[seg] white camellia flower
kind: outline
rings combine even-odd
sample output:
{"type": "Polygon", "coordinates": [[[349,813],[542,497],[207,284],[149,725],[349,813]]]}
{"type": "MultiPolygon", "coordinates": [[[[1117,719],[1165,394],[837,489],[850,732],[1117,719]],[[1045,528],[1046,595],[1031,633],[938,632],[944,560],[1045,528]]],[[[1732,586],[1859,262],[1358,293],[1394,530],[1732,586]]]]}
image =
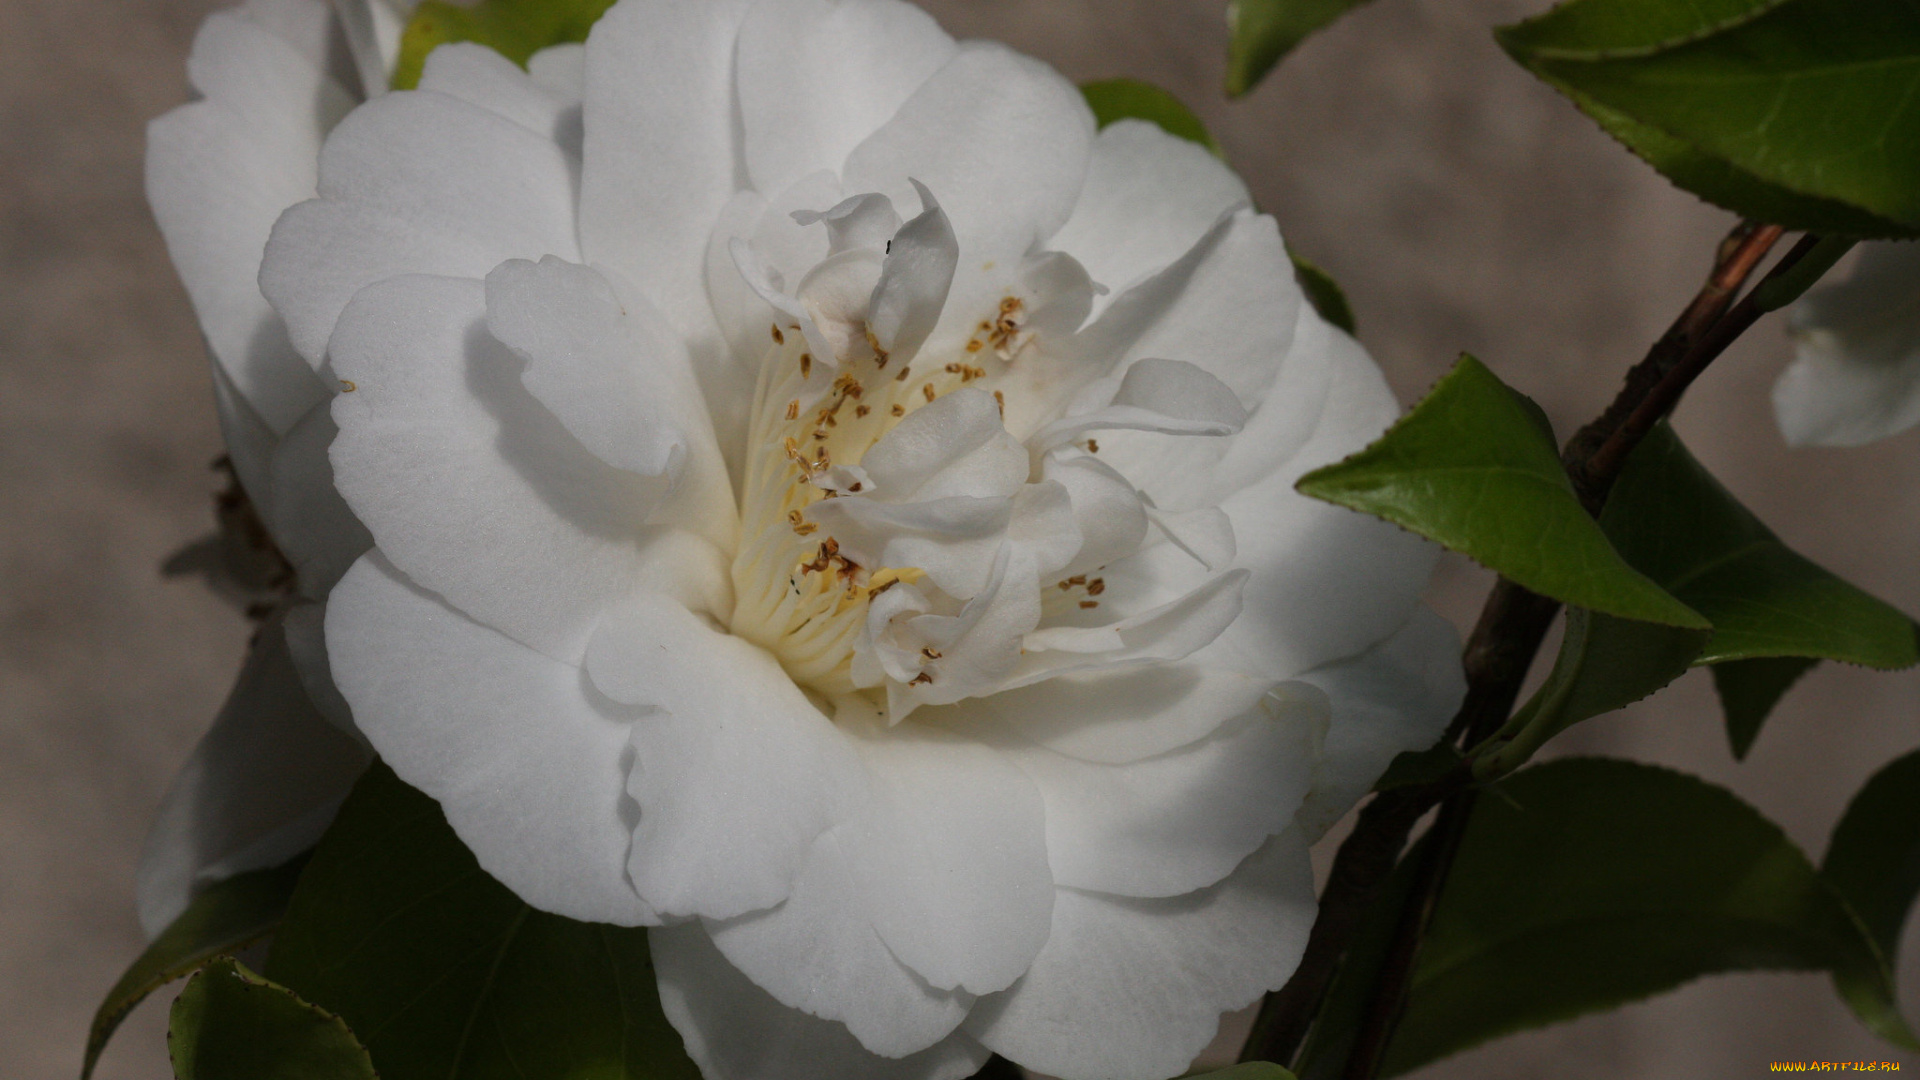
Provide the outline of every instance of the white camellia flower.
{"type": "Polygon", "coordinates": [[[1790,330],[1796,342],[1796,358],[1779,379],[1773,392],[1777,418],[1786,441],[1792,445],[1857,446],[1893,435],[1920,423],[1920,242],[1862,244],[1856,267],[1848,280],[1813,291],[1790,309],[1790,330]]]}
{"type": "MultiPolygon", "coordinates": [[[[1294,480],[1378,436],[1397,407],[1365,352],[1303,303],[1275,225],[1206,151],[1137,121],[1095,130],[1079,92],[1043,65],[991,43],[955,43],[919,10],[893,0],[622,0],[580,46],[543,51],[523,71],[476,45],[436,49],[416,91],[377,96],[338,122],[304,180],[315,197],[280,216],[265,253],[231,242],[219,273],[257,275],[287,343],[332,388],[331,478],[376,545],[326,595],[326,654],[359,730],[403,778],[434,797],[487,870],[535,906],[579,919],[647,926],[666,1012],[708,1077],[964,1077],[994,1052],[1064,1078],[1175,1075],[1213,1036],[1219,1018],[1287,980],[1315,913],[1307,846],[1364,793],[1395,753],[1432,743],[1462,695],[1454,632],[1419,604],[1432,549],[1394,527],[1297,496],[1294,480]]],[[[155,202],[209,200],[191,167],[154,179],[155,202]]],[[[205,158],[236,171],[255,149],[217,144],[205,158]]],[[[261,65],[256,99],[286,77],[261,65]]],[[[281,413],[285,443],[309,405],[281,413]]]]}
{"type": "Polygon", "coordinates": [[[328,385],[292,350],[284,325],[259,292],[259,260],[274,222],[285,209],[316,194],[317,161],[327,131],[370,93],[383,93],[409,0],[250,0],[204,21],[189,59],[189,80],[201,99],[153,121],[148,138],[148,192],[155,216],[195,308],[211,354],[217,410],[234,471],[271,537],[295,569],[294,603],[265,623],[229,701],[172,786],[150,833],[137,884],[140,921],[151,938],[183,911],[198,887],[239,872],[275,865],[314,845],[369,757],[327,675],[321,627],[326,593],[372,541],[335,494],[325,452],[334,435],[328,385]]]}

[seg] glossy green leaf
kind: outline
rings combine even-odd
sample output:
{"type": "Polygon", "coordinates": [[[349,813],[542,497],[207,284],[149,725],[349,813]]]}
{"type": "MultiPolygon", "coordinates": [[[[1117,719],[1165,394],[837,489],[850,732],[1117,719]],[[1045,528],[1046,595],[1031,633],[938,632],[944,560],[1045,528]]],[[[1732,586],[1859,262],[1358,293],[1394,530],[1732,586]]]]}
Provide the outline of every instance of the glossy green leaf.
{"type": "Polygon", "coordinates": [[[254,974],[230,958],[220,958],[203,967],[177,998],[171,1010],[168,1047],[177,1080],[376,1080],[367,1052],[339,1017],[306,1002],[288,990],[254,974]]]}
{"type": "Polygon", "coordinates": [[[1294,267],[1296,281],[1315,310],[1323,319],[1351,335],[1357,334],[1357,323],[1351,307],[1343,291],[1334,279],[1318,265],[1300,256],[1289,246],[1287,250],[1294,267]]]}
{"type": "Polygon", "coordinates": [[[1585,113],[1622,144],[1679,187],[1715,205],[1752,220],[1781,225],[1790,229],[1878,237],[1920,236],[1920,231],[1835,200],[1799,194],[1773,183],[1588,98],[1569,85],[1554,84],[1585,113]]]}
{"type": "Polygon", "coordinates": [[[1546,741],[1573,724],[1620,709],[1653,694],[1689,669],[1710,636],[1707,630],[1623,620],[1576,608],[1568,610],[1560,652],[1543,687],[1512,718],[1488,748],[1476,755],[1476,774],[1483,778],[1505,775],[1525,763],[1546,741]]]}
{"type": "Polygon", "coordinates": [[[1771,657],[1721,662],[1712,667],[1714,682],[1723,710],[1730,747],[1736,760],[1743,760],[1750,750],[1766,718],[1791,686],[1819,661],[1797,657],[1771,657]]]}
{"type": "Polygon", "coordinates": [[[1821,873],[1852,910],[1872,944],[1874,963],[1836,972],[1835,980],[1841,994],[1876,1032],[1911,1049],[1920,1050],[1920,1043],[1898,1014],[1893,962],[1897,956],[1902,928],[1920,889],[1920,750],[1895,760],[1875,774],[1854,798],[1832,836],[1821,873]]]}
{"type": "Polygon", "coordinates": [[[1832,660],[1881,669],[1898,669],[1920,662],[1920,646],[1912,619],[1790,550],[1696,461],[1665,424],[1657,426],[1628,460],[1601,516],[1601,525],[1627,560],[1711,621],[1714,631],[1698,663],[1789,656],[1832,660]]]}
{"type": "Polygon", "coordinates": [[[521,1076],[605,1080],[697,1080],[698,1074],[661,1012],[644,929],[582,923],[534,910],[484,872],[447,824],[439,806],[377,762],[356,787],[312,858],[274,942],[267,973],[302,996],[336,1012],[361,1035],[383,1080],[488,1080],[521,1076]]]}
{"type": "MultiPolygon", "coordinates": [[[[1547,15],[1500,31],[1501,44],[1528,69],[1585,103],[1673,140],[1697,166],[1702,159],[1724,163],[1723,186],[1699,193],[1727,202],[1729,177],[1746,177],[1794,196],[1845,204],[1869,217],[1857,225],[1863,235],[1885,235],[1894,230],[1872,227],[1871,218],[1883,219],[1905,235],[1920,228],[1920,112],[1907,107],[1920,88],[1920,0],[1744,0],[1715,0],[1710,4],[1662,5],[1650,0],[1575,0],[1547,15]]],[[[1631,141],[1631,129],[1617,122],[1610,129],[1631,141]]],[[[1645,156],[1675,156],[1672,145],[1645,156]]]]}
{"type": "Polygon", "coordinates": [[[457,4],[439,0],[425,0],[416,7],[403,32],[392,84],[394,89],[412,89],[418,85],[428,54],[439,45],[454,42],[474,42],[494,49],[521,66],[538,50],[562,43],[583,42],[594,23],[612,4],[613,0],[481,0],[477,3],[457,4]]]}
{"type": "Polygon", "coordinates": [[[1081,89],[1099,127],[1103,128],[1121,119],[1136,119],[1153,123],[1171,134],[1203,146],[1217,157],[1223,156],[1223,151],[1199,118],[1171,92],[1142,81],[1124,78],[1083,83],[1081,89]]]}
{"type": "Polygon", "coordinates": [[[1852,963],[1861,944],[1857,925],[1814,868],[1782,831],[1730,792],[1681,773],[1629,761],[1563,759],[1525,769],[1495,786],[1509,798],[1479,800],[1416,964],[1406,1009],[1388,1053],[1386,1074],[1398,1074],[1500,1035],[1631,1002],[1711,973],[1747,969],[1825,969],[1852,963]]]}
{"type": "Polygon", "coordinates": [[[1332,22],[1366,0],[1228,0],[1230,36],[1226,89],[1229,96],[1239,96],[1251,90],[1289,52],[1307,36],[1332,22]]]}
{"type": "Polygon", "coordinates": [[[1296,484],[1301,493],[1378,516],[1463,553],[1529,589],[1567,603],[1632,619],[1693,628],[1706,628],[1706,621],[1625,561],[1581,505],[1559,461],[1550,425],[1536,405],[1504,384],[1476,359],[1465,355],[1425,398],[1377,442],[1343,461],[1309,473],[1296,484]]]}
{"type": "Polygon", "coordinates": [[[151,993],[172,980],[188,975],[220,955],[231,954],[263,939],[277,925],[307,858],[304,854],[279,867],[243,873],[208,886],[142,953],[109,991],[92,1020],[81,1078],[90,1076],[111,1035],[128,1014],[151,993]]]}

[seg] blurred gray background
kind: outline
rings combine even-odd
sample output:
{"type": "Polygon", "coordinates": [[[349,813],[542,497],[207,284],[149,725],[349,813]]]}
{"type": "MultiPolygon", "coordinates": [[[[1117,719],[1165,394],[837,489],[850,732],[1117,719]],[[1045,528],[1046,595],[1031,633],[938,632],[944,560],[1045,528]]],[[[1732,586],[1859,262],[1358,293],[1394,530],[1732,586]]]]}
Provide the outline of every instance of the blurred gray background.
{"type": "MultiPolygon", "coordinates": [[[[146,821],[236,672],[247,632],[243,619],[195,583],[160,579],[160,561],[210,528],[211,461],[219,451],[198,333],[140,193],[144,122],[185,99],[183,57],[209,0],[0,0],[0,458],[0,1077],[72,1080],[94,1004],[140,947],[129,892],[146,821]]],[[[1295,245],[1345,284],[1368,344],[1404,402],[1413,400],[1466,349],[1541,402],[1564,434],[1604,405],[1627,367],[1695,290],[1729,216],[1669,188],[1496,50],[1487,29],[1544,6],[1531,0],[1379,0],[1307,44],[1249,99],[1228,104],[1219,93],[1225,42],[1222,0],[935,0],[928,5],[956,35],[998,37],[1054,63],[1076,80],[1131,75],[1166,85],[1199,111],[1295,245]]],[[[1801,551],[1912,613],[1920,610],[1912,537],[1920,534],[1920,435],[1858,451],[1787,451],[1774,430],[1766,394],[1789,351],[1778,322],[1766,321],[1706,375],[1678,414],[1682,434],[1729,486],[1801,551]]],[[[1920,673],[1885,675],[1824,665],[1792,692],[1744,765],[1730,760],[1708,678],[1696,672],[1644,705],[1575,730],[1554,751],[1620,754],[1675,765],[1729,785],[1775,818],[1816,860],[1848,797],[1878,765],[1920,744],[1920,673]]],[[[1763,1074],[1772,1059],[1904,1060],[1857,1025],[1817,974],[1714,977],[1645,1003],[1496,1043],[1426,1070],[1423,1078],[1738,1078],[1763,1074]]],[[[164,1004],[150,1002],[125,1028],[99,1074],[112,1080],[165,1078],[164,1004]]],[[[1487,582],[1483,571],[1451,562],[1433,587],[1434,602],[1458,623],[1470,623],[1487,582]]],[[[1910,987],[1920,976],[1920,948],[1909,942],[1902,963],[1910,987]]]]}

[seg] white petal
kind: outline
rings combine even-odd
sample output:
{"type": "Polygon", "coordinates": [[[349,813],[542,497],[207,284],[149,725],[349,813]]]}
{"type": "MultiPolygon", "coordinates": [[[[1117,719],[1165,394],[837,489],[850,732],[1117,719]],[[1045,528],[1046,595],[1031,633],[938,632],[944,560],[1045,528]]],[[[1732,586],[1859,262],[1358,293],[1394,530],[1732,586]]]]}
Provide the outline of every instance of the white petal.
{"type": "Polygon", "coordinates": [[[576,661],[599,614],[611,600],[641,588],[673,593],[689,605],[718,612],[731,610],[730,584],[724,556],[709,543],[684,531],[642,525],[659,506],[661,482],[611,467],[592,455],[521,384],[521,361],[484,333],[484,284],[479,281],[407,276],[365,289],[345,313],[335,340],[334,367],[357,388],[336,398],[333,415],[341,430],[330,453],[338,488],[389,558],[414,580],[467,614],[557,659],[576,661]]]}
{"type": "Polygon", "coordinates": [[[560,98],[578,105],[584,100],[585,86],[585,47],[579,43],[562,43],[539,50],[530,57],[527,64],[527,73],[534,83],[560,98]]]}
{"type": "Polygon", "coordinates": [[[844,849],[844,829],[835,829],[817,839],[788,897],[779,907],[722,923],[707,921],[707,930],[725,957],[781,1003],[814,1016],[844,1023],[867,1050],[889,1057],[903,1057],[940,1042],[960,1024],[975,998],[964,991],[937,991],[894,958],[873,928],[866,897],[854,888],[851,874],[854,857],[844,849]]]}
{"type": "Polygon", "coordinates": [[[428,57],[417,89],[446,94],[473,104],[512,121],[576,155],[580,152],[581,101],[578,93],[569,96],[544,84],[493,49],[470,42],[454,42],[435,47],[428,57]]]}
{"type": "Polygon", "coordinates": [[[327,645],[335,678],[361,729],[399,776],[438,801],[453,828],[487,871],[533,906],[580,920],[636,925],[659,921],[626,881],[625,863],[636,811],[624,795],[627,734],[632,718],[592,699],[580,668],[549,659],[455,611],[408,581],[376,552],[360,560],[334,590],[328,604],[327,645]]]}
{"type": "Polygon", "coordinates": [[[610,610],[588,646],[586,665],[596,689],[616,701],[652,710],[632,724],[633,768],[626,788],[641,807],[628,870],[640,894],[662,913],[727,918],[780,903],[816,837],[845,816],[862,795],[858,764],[846,740],[794,684],[769,653],[741,639],[717,631],[669,598],[642,593],[610,610]]]}
{"type": "Polygon", "coordinates": [[[883,1058],[866,1051],[843,1025],[814,1017],[781,1004],[753,983],[720,954],[699,922],[651,930],[649,940],[664,1013],[685,1041],[686,1050],[708,1080],[963,1080],[983,1067],[990,1053],[959,1032],[934,1046],[904,1059],[883,1058]]]}
{"type": "Polygon", "coordinates": [[[397,59],[404,20],[399,11],[386,0],[332,0],[353,64],[362,97],[372,97],[388,91],[397,59]]]}
{"type": "Polygon", "coordinates": [[[733,78],[736,34],[749,5],[742,0],[629,0],[610,9],[594,26],[586,47],[586,125],[580,197],[581,240],[587,262],[611,267],[630,279],[685,335],[710,334],[701,264],[711,227],[736,190],[742,187],[733,78]]]}
{"type": "Polygon", "coordinates": [[[1450,623],[1421,605],[1398,632],[1361,656],[1304,673],[1299,680],[1323,689],[1332,702],[1331,724],[1315,769],[1312,787],[1296,819],[1297,827],[1311,844],[1370,790],[1396,754],[1432,747],[1456,712],[1466,692],[1458,634],[1450,623]]]}
{"type": "Polygon", "coordinates": [[[1053,896],[1045,849],[1043,804],[1033,783],[999,753],[948,732],[909,720],[891,728],[848,724],[868,776],[873,799],[845,831],[845,850],[852,856],[854,885],[868,900],[876,929],[892,953],[935,987],[982,993],[1004,988],[1021,975],[1045,940],[1053,896]]]}
{"type": "MultiPolygon", "coordinates": [[[[350,96],[324,71],[324,54],[307,55],[242,12],[218,12],[204,22],[189,61],[189,79],[206,98],[168,113],[149,125],[146,185],[149,201],[214,356],[239,393],[277,435],[288,430],[326,391],[292,349],[280,320],[262,294],[257,281],[262,252],[274,222],[286,208],[314,194],[317,160],[325,133],[353,105],[350,96]]],[[[315,4],[306,10],[324,30],[326,10],[315,4]]]]}
{"type": "Polygon", "coordinates": [[[1312,872],[1305,846],[1292,831],[1273,838],[1219,886],[1170,899],[1130,899],[1061,888],[1046,945],[1023,980],[1005,993],[981,999],[963,1028],[988,1047],[1030,1069],[1072,1080],[1155,1080],[1180,1073],[1215,1036],[1220,1014],[1246,1006],[1266,991],[1279,988],[1295,969],[1315,915],[1312,872]]]}
{"type": "MultiPolygon", "coordinates": [[[[1273,220],[1245,212],[1228,217],[1179,261],[1120,296],[1074,343],[1089,360],[1123,371],[1144,357],[1171,356],[1194,363],[1223,383],[1244,407],[1255,412],[1265,405],[1289,351],[1302,298],[1273,220]]],[[[1122,430],[1100,438],[1101,455],[1165,510],[1185,510],[1219,501],[1207,478],[1233,447],[1233,441],[1184,438],[1147,431],[1122,430]]]]}
{"type": "Polygon", "coordinates": [[[866,452],[859,463],[874,480],[878,494],[889,502],[940,498],[953,495],[1010,496],[1028,476],[1027,453],[1004,432],[993,397],[976,387],[958,389],[909,414],[866,452]]]}
{"type": "Polygon", "coordinates": [[[1225,512],[1216,507],[1204,507],[1172,514],[1148,506],[1146,512],[1150,520],[1168,539],[1210,571],[1216,571],[1231,564],[1237,552],[1237,542],[1230,520],[1225,512]]]}
{"type": "Polygon", "coordinates": [[[1013,542],[1000,546],[984,587],[968,600],[957,615],[925,614],[908,619],[911,634],[923,646],[930,646],[935,657],[924,662],[924,674],[932,681],[889,688],[889,717],[895,724],[917,704],[945,704],[994,692],[1019,668],[1023,655],[1023,640],[1040,620],[1042,613],[1033,553],[1013,542]]]}
{"type": "Polygon", "coordinates": [[[1920,244],[1899,242],[1863,245],[1854,273],[1845,282],[1814,290],[1790,310],[1791,331],[1796,341],[1796,359],[1783,373],[1773,392],[1780,429],[1789,445],[1856,446],[1895,434],[1920,423],[1920,244]]]}
{"type": "Polygon", "coordinates": [[[490,333],[528,363],[522,382],[589,450],[616,467],[665,479],[677,494],[652,515],[652,523],[681,526],[723,548],[732,548],[737,536],[736,513],[727,474],[684,347],[659,313],[642,296],[619,297],[606,277],[594,269],[548,257],[537,264],[514,260],[487,275],[487,323],[490,333]]]}
{"type": "Polygon", "coordinates": [[[283,625],[288,650],[309,700],[325,719],[348,736],[371,750],[371,746],[352,719],[351,709],[333,679],[326,649],[324,624],[326,609],[325,602],[302,602],[291,605],[284,618],[283,625]]]}
{"type": "MultiPolygon", "coordinates": [[[[1067,674],[966,704],[966,709],[983,711],[1024,736],[1063,754],[1094,762],[1127,763],[1160,754],[1205,737],[1230,718],[1250,710],[1272,685],[1271,681],[1191,663],[1067,674]]],[[[950,710],[937,714],[941,723],[959,723],[960,730],[972,730],[950,710]]]]}
{"type": "Polygon", "coordinates": [[[1385,639],[1406,622],[1428,580],[1439,549],[1392,524],[1300,496],[1292,486],[1305,471],[1354,453],[1379,435],[1398,414],[1398,407],[1379,372],[1357,347],[1331,354],[1330,384],[1313,436],[1275,472],[1220,503],[1231,519],[1238,548],[1235,563],[1252,571],[1242,616],[1203,654],[1212,662],[1286,679],[1325,663],[1354,655],[1385,639]]]}
{"type": "Polygon", "coordinates": [[[241,487],[258,509],[267,508],[264,512],[271,513],[272,460],[280,438],[241,394],[217,359],[210,358],[217,421],[228,458],[241,487]]]}
{"type": "Polygon", "coordinates": [[[1063,485],[1070,497],[1075,529],[1082,541],[1071,562],[1056,572],[1062,577],[1090,573],[1136,550],[1145,536],[1148,523],[1146,511],[1137,492],[1118,473],[1091,455],[1069,456],[1055,452],[1042,459],[1042,479],[1063,485]]]}
{"type": "Polygon", "coordinates": [[[874,337],[896,362],[911,361],[936,326],[953,281],[959,250],[950,222],[930,191],[915,180],[914,184],[924,210],[894,234],[887,248],[881,276],[871,295],[869,321],[874,337]]]}
{"type": "Polygon", "coordinates": [[[854,195],[822,211],[808,209],[795,211],[791,215],[792,220],[803,227],[824,223],[827,228],[830,254],[835,254],[859,248],[884,249],[889,241],[900,228],[901,220],[887,197],[876,193],[854,195]]]}
{"type": "Polygon", "coordinates": [[[962,254],[938,335],[962,342],[980,319],[995,311],[1002,285],[1018,273],[1021,257],[1065,223],[1082,185],[1093,131],[1092,117],[1080,92],[1045,64],[989,42],[967,42],[902,105],[895,116],[852,151],[841,174],[847,190],[886,193],[897,206],[911,205],[909,175],[941,195],[962,254]]]}
{"type": "Polygon", "coordinates": [[[1067,443],[1090,431],[1133,430],[1184,436],[1221,436],[1239,433],[1249,416],[1230,388],[1204,369],[1185,361],[1143,358],[1129,366],[1118,382],[1109,405],[1064,417],[1038,430],[1029,442],[1035,449],[1044,451],[1067,443]]]}
{"type": "Polygon", "coordinates": [[[1016,688],[1067,673],[1151,661],[1174,661],[1186,658],[1215,640],[1241,615],[1243,591],[1247,584],[1247,571],[1236,570],[1211,576],[1187,594],[1158,607],[1106,624],[1091,626],[1052,626],[1027,635],[1025,657],[1007,685],[1016,688]]]}
{"type": "Polygon", "coordinates": [[[1329,707],[1324,693],[1295,682],[1281,685],[1257,707],[1226,723],[1211,736],[1176,751],[1124,765],[1097,764],[1071,758],[1017,738],[1004,738],[994,743],[1033,779],[1045,800],[1049,859],[1057,885],[1137,897],[1172,897],[1217,883],[1271,836],[1285,829],[1308,791],[1316,750],[1327,728],[1329,707]]]}
{"type": "Polygon", "coordinates": [[[1192,247],[1224,213],[1250,205],[1251,199],[1242,180],[1203,147],[1173,135],[1148,121],[1122,120],[1102,128],[1093,142],[1086,183],[1070,219],[1052,239],[1051,245],[1076,257],[1094,279],[1118,291],[1173,262],[1192,247]]]}
{"type": "Polygon", "coordinates": [[[574,224],[575,163],[563,147],[496,112],[446,94],[420,91],[385,95],[358,109],[330,134],[320,160],[319,199],[292,208],[275,225],[260,272],[260,287],[286,321],[294,345],[313,365],[321,363],[341,311],[357,290],[391,276],[412,273],[481,277],[503,260],[552,254],[578,261],[574,224]]]}
{"type": "Polygon", "coordinates": [[[263,625],[231,694],[208,731],[174,780],[149,832],[135,884],[140,924],[150,939],[162,931],[206,884],[246,871],[278,865],[316,843],[370,757],[363,748],[327,722],[310,703],[289,654],[279,622],[263,625]]]}
{"type": "Polygon", "coordinates": [[[373,545],[372,537],[336,490],[328,450],[338,431],[327,403],[316,405],[279,443],[272,459],[272,496],[264,511],[265,521],[279,548],[298,573],[301,595],[320,601],[360,555],[373,545]]]}
{"type": "Polygon", "coordinates": [[[955,44],[924,11],[897,0],[801,0],[757,5],[740,28],[738,80],[746,162],[753,185],[765,192],[777,191],[802,176],[821,169],[839,171],[851,150],[893,116],[908,96],[953,57],[955,44]]]}

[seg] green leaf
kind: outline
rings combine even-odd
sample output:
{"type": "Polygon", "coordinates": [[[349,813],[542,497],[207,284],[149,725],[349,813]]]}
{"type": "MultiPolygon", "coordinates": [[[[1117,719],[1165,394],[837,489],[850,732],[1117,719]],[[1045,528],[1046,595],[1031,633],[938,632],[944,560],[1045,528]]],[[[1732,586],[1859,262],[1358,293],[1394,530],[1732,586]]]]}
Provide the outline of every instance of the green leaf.
{"type": "Polygon", "coordinates": [[[278,922],[307,859],[304,854],[281,866],[240,874],[208,886],[139,956],[110,990],[93,1018],[85,1053],[82,1078],[89,1077],[112,1034],[129,1013],[151,993],[172,980],[188,975],[220,955],[233,953],[266,937],[278,922]]]}
{"type": "Polygon", "coordinates": [[[1920,645],[1910,618],[1790,550],[1696,461],[1666,424],[1658,425],[1628,460],[1601,516],[1601,525],[1626,559],[1710,621],[1715,629],[1698,663],[1769,657],[1796,657],[1826,659],[1886,670],[1920,663],[1920,645]]]}
{"type": "Polygon", "coordinates": [[[1653,694],[1689,669],[1708,639],[1709,631],[1624,620],[1576,608],[1568,610],[1561,648],[1546,682],[1531,700],[1517,711],[1485,750],[1476,755],[1476,775],[1487,778],[1505,775],[1525,763],[1545,742],[1575,723],[1622,708],[1653,694]]]}
{"type": "Polygon", "coordinates": [[[1636,146],[1636,125],[1672,141],[1642,153],[1681,164],[1668,175],[1677,181],[1717,172],[1699,193],[1745,213],[1762,207],[1746,202],[1756,183],[1779,189],[1759,196],[1797,219],[1780,223],[1873,235],[1911,235],[1920,228],[1920,112],[1907,107],[1920,88],[1920,0],[1784,0],[1715,0],[1708,4],[1664,5],[1651,0],[1575,0],[1544,16],[1498,32],[1502,44],[1519,62],[1578,101],[1619,136],[1636,146]],[[1820,206],[1783,200],[1783,195],[1846,205],[1861,215],[1848,229],[1829,219],[1815,227],[1820,206]]]}
{"type": "Polygon", "coordinates": [[[1464,763],[1465,759],[1452,742],[1444,739],[1424,751],[1404,751],[1395,756],[1372,788],[1376,792],[1402,787],[1428,784],[1439,780],[1464,763]]]}
{"type": "Polygon", "coordinates": [[[375,1080],[376,1075],[366,1051],[339,1017],[306,1002],[283,987],[257,976],[230,958],[222,958],[204,966],[177,998],[171,1010],[168,1046],[176,1080],[375,1080]]]}
{"type": "Polygon", "coordinates": [[[1280,1065],[1264,1062],[1250,1062],[1204,1073],[1190,1074],[1187,1080],[1296,1080],[1294,1074],[1280,1065]]]}
{"type": "Polygon", "coordinates": [[[1400,919],[1432,841],[1430,832],[1415,842],[1404,855],[1365,914],[1348,947],[1294,1064],[1301,1080],[1341,1080],[1360,1026],[1367,1014],[1380,971],[1388,955],[1400,919]]]}
{"type": "Polygon", "coordinates": [[[1875,774],[1853,799],[1831,838],[1821,873],[1856,916],[1872,947],[1873,964],[1835,971],[1835,982],[1842,996],[1875,1032],[1910,1049],[1920,1050],[1920,1044],[1898,1014],[1892,959],[1897,957],[1902,927],[1920,889],[1920,750],[1895,760],[1875,774]]]}
{"type": "Polygon", "coordinates": [[[1296,281],[1315,310],[1323,319],[1351,335],[1357,334],[1357,323],[1350,305],[1343,291],[1333,278],[1316,264],[1300,256],[1290,246],[1286,249],[1294,267],[1296,281]]]}
{"type": "Polygon", "coordinates": [[[1417,960],[1406,1009],[1388,1053],[1386,1075],[1403,1073],[1488,1039],[1637,1000],[1710,973],[1747,969],[1824,969],[1851,963],[1860,945],[1858,927],[1818,873],[1782,831],[1730,792],[1685,774],[1628,761],[1563,759],[1525,769],[1492,788],[1512,800],[1480,799],[1417,960]]]}
{"type": "Polygon", "coordinates": [[[490,47],[522,67],[540,49],[563,43],[584,42],[592,26],[614,0],[484,0],[466,6],[439,0],[424,0],[414,11],[403,32],[392,82],[393,89],[413,89],[418,85],[428,54],[439,45],[454,42],[473,42],[490,47]]]}
{"type": "Polygon", "coordinates": [[[304,997],[336,1012],[360,1034],[383,1080],[477,1080],[521,1076],[623,1080],[697,1080],[699,1074],[661,1012],[644,930],[578,922],[534,910],[484,872],[448,825],[438,805],[376,762],[355,788],[317,849],[275,938],[267,973],[304,997]]]}
{"type": "Polygon", "coordinates": [[[1781,225],[1790,229],[1864,236],[1893,237],[1920,235],[1913,229],[1846,204],[1790,191],[1603,105],[1565,84],[1554,84],[1614,138],[1679,187],[1711,203],[1749,219],[1781,225]]]}
{"type": "Polygon", "coordinates": [[[1581,505],[1560,463],[1549,423],[1535,404],[1504,384],[1477,360],[1465,355],[1429,395],[1374,444],[1346,460],[1310,473],[1296,484],[1301,493],[1378,516],[1460,552],[1529,589],[1573,605],[1637,620],[1704,629],[1706,621],[1625,561],[1581,505]]]}
{"type": "Polygon", "coordinates": [[[1657,425],[1630,457],[1600,517],[1601,527],[1625,560],[1714,624],[1711,634],[1571,610],[1561,650],[1545,686],[1509,722],[1475,766],[1481,777],[1499,776],[1520,766],[1548,739],[1572,724],[1626,706],[1665,686],[1694,663],[1763,663],[1719,677],[1736,755],[1744,755],[1771,705],[1813,659],[1830,659],[1882,668],[1903,667],[1920,660],[1913,624],[1904,615],[1792,552],[1693,458],[1667,424],[1657,425]]]}
{"type": "Polygon", "coordinates": [[[1366,0],[1228,0],[1228,20],[1231,34],[1226,85],[1228,95],[1237,97],[1249,91],[1289,52],[1304,39],[1366,0]]]}
{"type": "Polygon", "coordinates": [[[1142,81],[1124,78],[1087,82],[1080,87],[1100,129],[1122,119],[1136,119],[1153,123],[1170,134],[1202,146],[1217,157],[1224,157],[1223,151],[1197,116],[1171,92],[1142,81]]]}
{"type": "Polygon", "coordinates": [[[1722,705],[1731,750],[1736,760],[1743,760],[1750,750],[1764,721],[1787,690],[1819,661],[1794,656],[1726,661],[1712,666],[1715,686],[1722,705]]]}

